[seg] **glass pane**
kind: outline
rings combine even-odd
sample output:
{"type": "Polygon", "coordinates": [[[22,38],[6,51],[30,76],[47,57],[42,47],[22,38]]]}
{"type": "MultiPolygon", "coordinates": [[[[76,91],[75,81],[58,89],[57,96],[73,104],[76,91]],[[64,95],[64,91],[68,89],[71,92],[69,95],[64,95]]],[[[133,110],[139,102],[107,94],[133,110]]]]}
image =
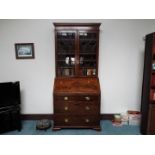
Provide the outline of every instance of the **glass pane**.
{"type": "Polygon", "coordinates": [[[97,34],[96,33],[92,33],[80,32],[79,36],[80,34],[80,52],[84,53],[87,52],[92,53],[96,53],[97,41],[97,34]]]}
{"type": "Polygon", "coordinates": [[[74,76],[75,72],[75,33],[73,32],[58,32],[57,35],[57,69],[58,67],[57,71],[57,75],[60,76],[74,76]]]}
{"type": "Polygon", "coordinates": [[[97,47],[97,33],[93,32],[81,32],[79,33],[80,47],[80,75],[83,76],[95,76],[96,74],[96,69],[97,65],[96,67],[97,59],[96,55],[97,47]]]}

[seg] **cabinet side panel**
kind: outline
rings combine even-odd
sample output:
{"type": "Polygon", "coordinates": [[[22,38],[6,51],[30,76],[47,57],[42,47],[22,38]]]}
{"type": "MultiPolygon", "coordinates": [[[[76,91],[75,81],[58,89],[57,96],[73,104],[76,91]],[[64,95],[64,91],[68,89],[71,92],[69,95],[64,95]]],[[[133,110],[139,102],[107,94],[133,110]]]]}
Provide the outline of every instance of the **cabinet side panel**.
{"type": "Polygon", "coordinates": [[[148,118],[149,104],[150,88],[151,75],[152,61],[152,46],[153,38],[153,34],[151,34],[146,36],[145,51],[144,64],[143,81],[142,91],[141,106],[141,111],[142,115],[141,122],[141,133],[143,134],[147,134],[148,118]]]}
{"type": "Polygon", "coordinates": [[[150,104],[149,108],[149,112],[148,125],[148,133],[149,135],[153,134],[154,136],[155,132],[155,105],[154,104],[150,104]]]}

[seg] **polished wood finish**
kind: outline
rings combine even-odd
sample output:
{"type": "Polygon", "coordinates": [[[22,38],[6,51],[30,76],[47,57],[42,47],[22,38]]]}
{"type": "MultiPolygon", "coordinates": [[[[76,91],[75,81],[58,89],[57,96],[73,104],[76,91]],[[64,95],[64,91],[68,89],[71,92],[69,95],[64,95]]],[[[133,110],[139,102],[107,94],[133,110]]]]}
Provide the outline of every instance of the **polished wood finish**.
{"type": "Polygon", "coordinates": [[[57,130],[63,128],[90,128],[100,130],[100,86],[98,76],[98,61],[99,53],[98,55],[99,45],[99,29],[100,23],[54,23],[55,29],[55,55],[56,67],[55,69],[56,73],[56,77],[54,83],[53,95],[54,111],[54,123],[53,130],[57,130]]]}
{"type": "Polygon", "coordinates": [[[98,75],[98,61],[99,53],[98,55],[99,45],[99,28],[100,24],[98,23],[91,24],[91,23],[82,24],[82,23],[75,25],[77,24],[69,23],[65,24],[59,23],[55,23],[55,57],[56,63],[55,67],[56,73],[56,77],[65,77],[63,76],[72,77],[78,77],[82,76],[97,77],[98,75]]]}
{"type": "Polygon", "coordinates": [[[100,93],[100,87],[98,78],[90,78],[86,77],[88,78],[56,78],[55,81],[54,89],[54,93],[80,93],[84,94],[82,93],[87,93],[98,94],[99,91],[100,93]]]}
{"type": "Polygon", "coordinates": [[[56,78],[54,83],[54,131],[56,127],[57,128],[95,128],[99,129],[100,127],[100,91],[99,82],[98,78],[56,78]]]}
{"type": "Polygon", "coordinates": [[[149,106],[149,110],[148,123],[148,132],[149,134],[153,134],[154,136],[155,132],[155,105],[154,104],[150,104],[149,106]]]}
{"type": "Polygon", "coordinates": [[[67,30],[99,30],[99,28],[101,24],[102,23],[54,23],[55,29],[56,30],[64,30],[62,31],[67,30]]]}
{"type": "Polygon", "coordinates": [[[143,77],[142,95],[141,104],[141,115],[142,113],[141,122],[141,133],[144,134],[155,134],[155,100],[154,96],[155,94],[154,71],[152,67],[152,65],[155,61],[155,54],[154,56],[155,50],[154,51],[155,43],[155,33],[150,34],[146,35],[145,52],[144,70],[143,77]]]}

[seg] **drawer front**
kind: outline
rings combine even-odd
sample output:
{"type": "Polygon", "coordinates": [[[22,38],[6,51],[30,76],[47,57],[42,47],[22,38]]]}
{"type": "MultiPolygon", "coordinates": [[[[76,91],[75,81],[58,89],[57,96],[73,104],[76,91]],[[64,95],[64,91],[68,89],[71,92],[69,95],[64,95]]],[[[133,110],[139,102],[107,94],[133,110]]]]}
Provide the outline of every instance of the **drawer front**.
{"type": "Polygon", "coordinates": [[[99,114],[100,112],[100,107],[99,102],[92,102],[76,101],[70,101],[66,102],[62,101],[57,101],[54,105],[54,113],[59,114],[59,113],[64,114],[78,114],[76,115],[81,114],[99,114]]]}
{"type": "Polygon", "coordinates": [[[57,101],[56,103],[55,101],[54,108],[54,113],[57,114],[75,114],[75,111],[77,113],[79,106],[78,107],[76,101],[70,101],[66,102],[62,101],[57,101]]]}
{"type": "Polygon", "coordinates": [[[89,101],[87,102],[92,101],[98,101],[99,100],[99,96],[95,95],[97,96],[93,95],[72,95],[74,96],[70,95],[65,95],[59,96],[61,95],[55,95],[54,98],[55,101],[89,101]]]}
{"type": "Polygon", "coordinates": [[[77,116],[73,115],[75,116],[69,115],[55,115],[54,118],[54,125],[56,126],[75,127],[82,126],[80,127],[85,126],[85,127],[88,126],[98,126],[100,123],[100,119],[99,115],[75,115],[77,116]]]}

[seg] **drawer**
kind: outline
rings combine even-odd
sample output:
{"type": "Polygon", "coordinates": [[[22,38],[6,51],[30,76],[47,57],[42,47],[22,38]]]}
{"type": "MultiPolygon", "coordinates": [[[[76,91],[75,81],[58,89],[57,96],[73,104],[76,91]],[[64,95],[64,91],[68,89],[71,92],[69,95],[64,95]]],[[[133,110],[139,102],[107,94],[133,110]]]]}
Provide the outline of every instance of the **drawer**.
{"type": "Polygon", "coordinates": [[[100,119],[99,115],[75,115],[77,116],[73,115],[74,116],[70,115],[54,115],[54,125],[57,126],[67,126],[65,127],[71,126],[69,127],[73,126],[71,127],[80,126],[98,126],[100,123],[100,119]]]}
{"type": "Polygon", "coordinates": [[[78,98],[77,96],[78,100],[83,101],[98,101],[99,100],[99,96],[85,95],[81,96],[78,96],[78,98]]]}
{"type": "Polygon", "coordinates": [[[72,101],[76,100],[76,96],[72,96],[66,95],[61,96],[55,95],[54,98],[55,101],[72,101]]]}
{"type": "Polygon", "coordinates": [[[73,114],[77,113],[79,108],[80,108],[77,103],[76,101],[70,101],[66,102],[59,100],[61,101],[56,101],[58,102],[54,103],[54,113],[59,114],[59,113],[62,114],[73,114]]]}
{"type": "Polygon", "coordinates": [[[99,114],[100,112],[100,107],[99,102],[93,102],[77,101],[71,101],[65,102],[61,101],[57,101],[54,105],[54,113],[69,114],[78,114],[76,115],[81,114],[99,114]]]}
{"type": "Polygon", "coordinates": [[[60,101],[58,100],[65,101],[98,101],[99,100],[99,96],[95,95],[97,96],[93,95],[76,95],[72,96],[70,95],[66,95],[58,96],[60,95],[55,95],[54,98],[55,101],[60,101]]]}

